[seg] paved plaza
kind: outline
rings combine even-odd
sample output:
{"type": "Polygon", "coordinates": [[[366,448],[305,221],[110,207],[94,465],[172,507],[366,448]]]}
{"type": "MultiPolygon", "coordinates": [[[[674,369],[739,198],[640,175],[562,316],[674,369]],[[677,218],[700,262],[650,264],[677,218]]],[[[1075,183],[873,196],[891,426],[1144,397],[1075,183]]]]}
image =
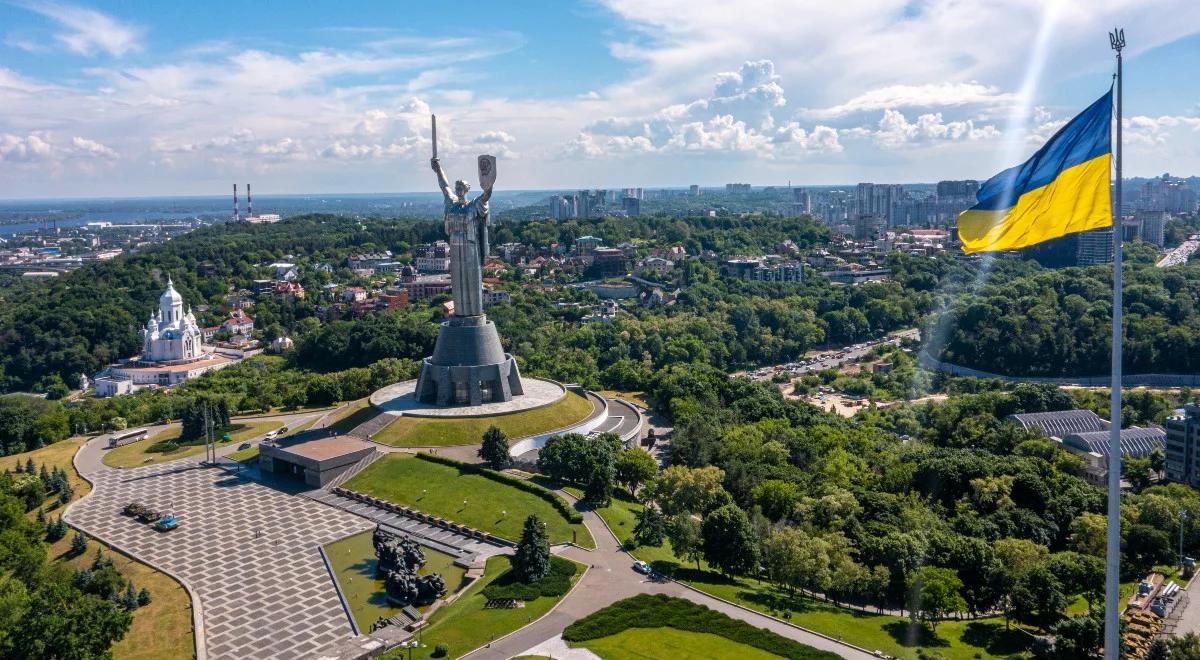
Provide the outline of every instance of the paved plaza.
{"type": "Polygon", "coordinates": [[[369,521],[303,497],[289,495],[217,468],[202,468],[195,461],[186,460],[129,470],[99,470],[87,475],[95,484],[94,491],[71,507],[66,520],[84,531],[170,572],[187,582],[201,600],[207,653],[210,658],[298,658],[335,640],[352,636],[352,630],[318,548],[331,541],[374,527],[369,521]],[[163,534],[120,513],[131,500],[177,515],[180,528],[163,534]]]}

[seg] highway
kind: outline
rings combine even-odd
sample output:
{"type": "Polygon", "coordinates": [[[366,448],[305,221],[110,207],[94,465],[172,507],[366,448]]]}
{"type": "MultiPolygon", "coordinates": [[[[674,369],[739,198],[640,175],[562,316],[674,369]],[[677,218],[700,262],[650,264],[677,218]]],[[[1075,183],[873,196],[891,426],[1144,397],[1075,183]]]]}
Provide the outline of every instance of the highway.
{"type": "Polygon", "coordinates": [[[1193,234],[1182,244],[1165,255],[1156,265],[1159,269],[1182,264],[1187,262],[1192,254],[1200,247],[1200,234],[1193,234]]]}
{"type": "Polygon", "coordinates": [[[882,344],[898,345],[905,338],[919,339],[920,331],[916,328],[900,332],[882,339],[872,340],[846,347],[824,351],[814,358],[807,358],[801,361],[765,367],[745,372],[743,375],[753,380],[769,380],[781,372],[789,372],[793,378],[838,367],[845,363],[854,361],[864,356],[873,348],[882,344]]]}

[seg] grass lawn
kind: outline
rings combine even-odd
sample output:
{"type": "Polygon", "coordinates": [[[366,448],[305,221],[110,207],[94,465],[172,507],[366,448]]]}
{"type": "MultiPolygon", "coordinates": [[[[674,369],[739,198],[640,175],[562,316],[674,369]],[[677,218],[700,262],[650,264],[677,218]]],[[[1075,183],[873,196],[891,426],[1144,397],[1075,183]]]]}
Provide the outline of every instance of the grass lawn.
{"type": "MultiPolygon", "coordinates": [[[[1006,633],[1002,617],[973,621],[946,621],[939,624],[935,638],[926,633],[915,636],[906,618],[864,613],[805,597],[790,597],[770,583],[744,578],[729,580],[712,571],[703,562],[701,571],[675,557],[668,540],[660,547],[638,546],[631,554],[686,583],[707,593],[771,615],[786,619],[800,626],[873,650],[878,649],[890,655],[906,658],[917,658],[917,648],[935,651],[952,660],[971,660],[977,652],[981,658],[1010,656],[1025,650],[1028,636],[1014,630],[1006,633]]],[[[640,503],[614,498],[609,506],[596,511],[622,543],[631,538],[637,514],[643,507],[640,503]]],[[[577,489],[567,488],[567,492],[578,494],[577,489]]]]}
{"type": "Polygon", "coordinates": [[[349,403],[341,410],[331,416],[328,426],[334,429],[341,434],[347,433],[362,423],[374,417],[377,411],[371,407],[367,398],[363,398],[349,403]]]}
{"type": "MultiPolygon", "coordinates": [[[[542,597],[527,602],[523,608],[501,609],[485,609],[486,600],[481,589],[510,569],[509,556],[494,556],[488,559],[484,576],[469,587],[457,601],[438,610],[430,617],[430,625],[420,633],[420,641],[425,646],[412,652],[414,660],[431,658],[437,644],[446,644],[449,648],[448,658],[455,658],[529,624],[544,615],[560,601],[561,597],[542,597]]],[[[406,660],[409,652],[397,648],[382,657],[392,660],[406,660]]],[[[584,571],[581,566],[572,581],[577,581],[584,571]]]]}
{"type": "Polygon", "coordinates": [[[345,488],[368,494],[445,518],[511,540],[519,540],[525,518],[531,514],[537,515],[546,525],[550,543],[558,543],[573,540],[585,547],[594,547],[594,543],[583,524],[573,525],[548,502],[535,495],[477,474],[461,473],[457,468],[420,459],[409,455],[389,454],[370,465],[345,484],[345,488]]]}
{"type": "Polygon", "coordinates": [[[648,410],[652,408],[648,396],[645,392],[637,391],[600,390],[599,393],[610,398],[620,398],[638,405],[644,409],[648,410]]]}
{"type": "MultiPolygon", "coordinates": [[[[381,617],[389,617],[399,612],[400,608],[391,605],[386,601],[384,580],[376,578],[377,561],[372,543],[373,532],[368,531],[328,544],[325,548],[343,594],[350,606],[360,631],[364,633],[370,631],[373,624],[381,617]]],[[[444,578],[448,596],[461,588],[466,570],[453,564],[454,558],[449,555],[423,547],[427,562],[419,574],[439,573],[444,578]]],[[[424,611],[427,607],[417,608],[424,611]]]]}
{"type": "Polygon", "coordinates": [[[492,425],[499,427],[512,440],[565,427],[587,418],[592,412],[592,402],[585,397],[569,392],[560,400],[544,407],[497,416],[474,418],[438,418],[401,416],[374,435],[372,439],[381,443],[399,447],[424,447],[478,444],[484,432],[492,425]]]}
{"type": "MultiPolygon", "coordinates": [[[[103,463],[111,467],[129,468],[166,462],[203,453],[205,446],[203,441],[197,440],[187,444],[182,444],[176,449],[166,452],[161,451],[161,443],[172,441],[178,442],[182,432],[181,425],[173,425],[148,439],[125,445],[107,451],[103,457],[103,463]]],[[[234,444],[246,441],[283,426],[282,422],[274,421],[233,423],[228,431],[234,444]]]]}
{"type": "MultiPolygon", "coordinates": [[[[90,537],[87,550],[76,558],[67,556],[75,531],[70,531],[64,538],[48,547],[47,556],[50,561],[63,563],[77,569],[89,567],[99,549],[112,558],[118,571],[135,585],[136,589],[149,588],[152,598],[151,603],[134,611],[131,625],[124,638],[112,646],[113,657],[117,659],[147,660],[161,658],[188,658],[194,656],[191,601],[183,587],[171,577],[114,550],[90,537]]],[[[72,438],[29,452],[0,458],[0,470],[14,467],[16,463],[32,458],[35,464],[45,464],[48,469],[57,466],[66,470],[69,482],[75,492],[75,499],[82,497],[90,490],[90,485],[77,474],[71,460],[84,441],[80,438],[72,438]]],[[[48,515],[55,517],[61,514],[61,506],[48,510],[48,515]]]]}
{"type": "Polygon", "coordinates": [[[683,631],[672,628],[630,628],[614,635],[588,641],[574,646],[586,648],[606,660],[635,660],[649,658],[671,658],[681,660],[699,660],[716,657],[735,658],[747,660],[768,660],[777,656],[749,645],[738,643],[714,634],[683,631]]]}
{"type": "Polygon", "coordinates": [[[1006,631],[1003,619],[998,617],[973,621],[944,621],[938,624],[935,636],[924,628],[913,628],[907,618],[861,612],[802,596],[792,596],[768,583],[746,578],[727,579],[713,572],[680,567],[675,572],[675,578],[710,594],[789,621],[798,625],[872,650],[878,649],[892,656],[916,659],[918,648],[936,652],[951,660],[1015,656],[1028,649],[1029,636],[1016,630],[1006,631]]]}

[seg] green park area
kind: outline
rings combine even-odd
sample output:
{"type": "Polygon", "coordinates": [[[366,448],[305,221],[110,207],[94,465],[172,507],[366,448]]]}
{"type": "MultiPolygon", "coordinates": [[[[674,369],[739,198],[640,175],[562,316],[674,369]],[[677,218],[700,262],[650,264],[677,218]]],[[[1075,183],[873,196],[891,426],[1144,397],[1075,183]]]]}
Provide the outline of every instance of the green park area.
{"type": "MultiPolygon", "coordinates": [[[[412,660],[424,660],[428,658],[457,658],[527,625],[549,612],[565,595],[539,597],[524,602],[523,607],[488,607],[489,597],[483,593],[489,585],[505,577],[511,566],[510,556],[489,557],[483,576],[469,587],[455,602],[440,608],[431,615],[428,626],[420,632],[419,640],[422,646],[413,652],[412,660]],[[444,646],[445,653],[438,653],[439,646],[444,646]]],[[[383,656],[386,660],[406,660],[410,655],[403,649],[396,649],[383,656]]],[[[572,586],[583,575],[583,568],[578,565],[576,574],[571,580],[572,586]]]]}
{"type": "Polygon", "coordinates": [[[700,660],[712,658],[738,658],[742,660],[767,660],[779,657],[774,654],[709,633],[687,632],[669,628],[631,628],[610,636],[588,641],[579,645],[606,660],[638,660],[646,658],[671,658],[679,660],[700,660]]]}
{"type": "Polygon", "coordinates": [[[694,658],[731,657],[755,660],[776,657],[792,658],[798,660],[834,660],[836,654],[819,650],[687,600],[661,595],[642,594],[612,604],[572,623],[563,630],[562,637],[570,646],[587,648],[606,660],[630,660],[638,658],[694,658]]]}
{"type": "MultiPolygon", "coordinates": [[[[326,545],[325,550],[343,596],[349,605],[360,631],[367,632],[378,619],[395,615],[401,609],[388,603],[386,598],[384,580],[376,575],[378,561],[372,543],[372,532],[363,532],[326,545]]],[[[435,573],[440,574],[445,581],[447,595],[452,594],[463,586],[465,569],[454,565],[454,558],[447,554],[427,548],[422,548],[427,562],[419,572],[420,576],[435,573]]],[[[418,607],[423,611],[428,607],[418,607]]]]}
{"type": "Polygon", "coordinates": [[[491,426],[498,426],[511,440],[566,427],[586,419],[592,412],[592,402],[586,397],[569,392],[561,399],[544,407],[501,415],[485,417],[442,418],[401,416],[373,436],[374,441],[398,447],[437,447],[479,443],[484,432],[491,426]]]}
{"type": "MultiPolygon", "coordinates": [[[[103,458],[104,465],[119,468],[129,468],[166,462],[200,454],[204,451],[205,444],[203,438],[182,440],[182,425],[174,424],[147,439],[121,446],[106,452],[103,458]]],[[[225,432],[231,437],[228,443],[240,443],[262,435],[283,426],[279,421],[266,421],[252,422],[234,422],[225,432]]]]}
{"type": "MultiPolygon", "coordinates": [[[[698,571],[694,562],[686,562],[674,555],[668,539],[660,546],[637,546],[630,551],[634,557],[650,563],[658,570],[707,593],[778,618],[782,618],[802,627],[900,658],[917,658],[919,649],[940,654],[949,660],[966,660],[1017,655],[1027,650],[1030,637],[1015,624],[1007,631],[1003,619],[998,617],[969,621],[945,621],[938,624],[935,634],[923,627],[914,627],[906,617],[876,614],[843,607],[798,593],[791,594],[771,583],[744,577],[728,578],[711,569],[702,560],[698,571]]],[[[643,504],[615,496],[609,506],[596,511],[622,543],[632,543],[633,531],[643,504]]]]}
{"type": "MultiPolygon", "coordinates": [[[[347,489],[371,495],[511,540],[519,539],[526,516],[535,515],[546,524],[550,543],[574,542],[585,547],[594,547],[594,543],[583,523],[573,523],[545,497],[498,480],[470,468],[444,464],[422,457],[397,454],[389,454],[367,467],[344,485],[347,489]]],[[[547,491],[543,495],[553,498],[558,497],[547,491]]]]}

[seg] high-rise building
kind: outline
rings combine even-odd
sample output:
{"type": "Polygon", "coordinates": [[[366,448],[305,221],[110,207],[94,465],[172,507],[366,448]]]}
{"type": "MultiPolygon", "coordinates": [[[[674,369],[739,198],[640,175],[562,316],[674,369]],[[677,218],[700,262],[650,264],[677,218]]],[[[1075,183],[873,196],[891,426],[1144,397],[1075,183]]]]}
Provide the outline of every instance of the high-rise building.
{"type": "Polygon", "coordinates": [[[854,226],[854,238],[857,240],[874,240],[886,235],[887,224],[886,217],[879,214],[865,213],[861,213],[856,216],[854,226]]]}
{"type": "Polygon", "coordinates": [[[1166,211],[1170,213],[1192,212],[1197,210],[1197,193],[1189,187],[1186,180],[1171,177],[1167,173],[1158,178],[1152,179],[1144,184],[1139,192],[1137,207],[1146,210],[1153,210],[1166,211]]]}
{"type": "Polygon", "coordinates": [[[622,208],[628,217],[632,217],[641,216],[641,201],[639,197],[631,195],[626,195],[622,200],[622,208]]]}
{"type": "Polygon", "coordinates": [[[689,194],[692,196],[700,196],[701,194],[700,186],[697,184],[691,184],[689,188],[689,194]]]}
{"type": "Polygon", "coordinates": [[[890,226],[893,218],[893,207],[903,199],[903,186],[896,184],[859,183],[856,187],[855,196],[855,212],[860,215],[869,214],[881,216],[890,226]]]}
{"type": "Polygon", "coordinates": [[[1140,233],[1142,240],[1162,247],[1165,242],[1165,228],[1170,215],[1166,211],[1146,210],[1139,210],[1135,212],[1135,216],[1140,226],[1140,233]]]}
{"type": "Polygon", "coordinates": [[[577,217],[584,218],[603,218],[607,212],[606,202],[608,190],[597,190],[592,191],[582,190],[578,193],[577,202],[577,217]]]}
{"type": "Polygon", "coordinates": [[[968,199],[974,201],[979,190],[979,182],[975,180],[945,180],[937,183],[936,190],[936,195],[939,200],[959,200],[968,199]]]}
{"type": "Polygon", "coordinates": [[[733,193],[742,194],[751,192],[751,184],[747,183],[727,183],[725,187],[727,193],[733,193]]]}
{"type": "Polygon", "coordinates": [[[812,201],[811,196],[806,189],[793,189],[793,199],[791,205],[791,215],[810,215],[812,212],[812,201]]]}
{"type": "Polygon", "coordinates": [[[1076,256],[1076,265],[1082,266],[1103,264],[1112,262],[1114,257],[1113,230],[1109,229],[1101,229],[1077,233],[1076,256]]]}
{"type": "Polygon", "coordinates": [[[574,195],[554,195],[549,198],[550,212],[552,218],[556,220],[578,217],[577,197],[574,195]]]}
{"type": "Polygon", "coordinates": [[[1189,404],[1164,420],[1164,428],[1166,432],[1165,445],[1165,471],[1168,479],[1188,484],[1194,487],[1200,487],[1200,406],[1189,404]]]}

